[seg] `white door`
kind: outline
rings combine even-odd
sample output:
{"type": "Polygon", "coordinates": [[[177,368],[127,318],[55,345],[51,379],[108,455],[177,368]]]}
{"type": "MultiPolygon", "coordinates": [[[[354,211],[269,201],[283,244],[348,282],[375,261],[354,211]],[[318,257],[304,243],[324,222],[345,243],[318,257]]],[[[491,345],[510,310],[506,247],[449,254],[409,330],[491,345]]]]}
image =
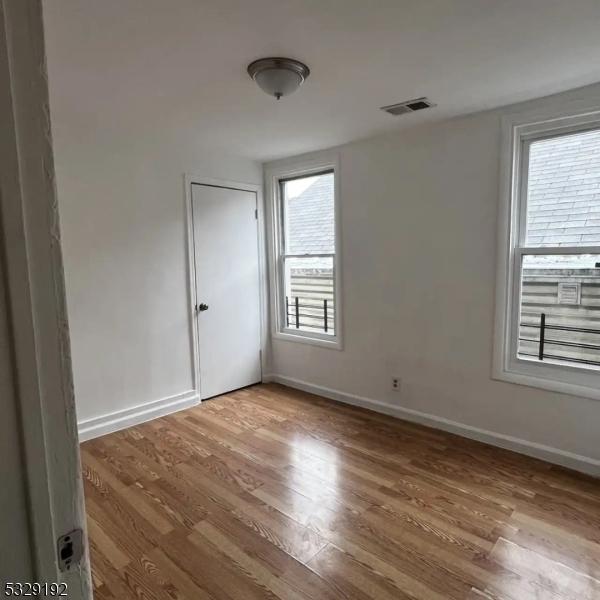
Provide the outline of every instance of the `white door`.
{"type": "Polygon", "coordinates": [[[200,378],[200,396],[204,399],[259,382],[261,378],[258,238],[256,214],[257,201],[255,192],[208,185],[192,184],[192,204],[197,307],[196,312],[199,346],[200,378]]]}

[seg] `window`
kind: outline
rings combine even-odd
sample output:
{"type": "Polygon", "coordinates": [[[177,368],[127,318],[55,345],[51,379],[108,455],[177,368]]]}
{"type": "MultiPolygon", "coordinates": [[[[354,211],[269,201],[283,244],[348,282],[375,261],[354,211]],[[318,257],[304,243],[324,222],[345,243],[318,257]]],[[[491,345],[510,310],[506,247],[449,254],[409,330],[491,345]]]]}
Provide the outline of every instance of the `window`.
{"type": "Polygon", "coordinates": [[[512,173],[510,173],[509,197],[504,206],[510,213],[504,240],[506,262],[499,281],[499,314],[496,345],[495,374],[501,378],[564,392],[600,398],[600,125],[597,116],[559,118],[545,123],[512,125],[511,134],[512,173]]]}
{"type": "Polygon", "coordinates": [[[289,339],[339,347],[340,343],[339,326],[339,288],[337,244],[336,172],[334,166],[328,165],[317,169],[276,176],[272,180],[273,213],[276,253],[276,335],[289,339]]]}

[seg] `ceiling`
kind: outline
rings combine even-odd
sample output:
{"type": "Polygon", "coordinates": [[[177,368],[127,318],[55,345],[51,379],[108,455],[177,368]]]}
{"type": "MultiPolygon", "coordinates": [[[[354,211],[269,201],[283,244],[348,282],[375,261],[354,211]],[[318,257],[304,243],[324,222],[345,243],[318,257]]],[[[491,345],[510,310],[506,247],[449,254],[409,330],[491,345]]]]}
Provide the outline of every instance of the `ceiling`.
{"type": "Polygon", "coordinates": [[[494,107],[600,81],[600,0],[310,0],[44,0],[44,6],[53,114],[75,127],[115,130],[133,135],[151,131],[157,135],[192,130],[206,146],[262,161],[322,148],[428,121],[494,107]],[[267,96],[248,78],[245,69],[251,60],[269,55],[292,56],[311,66],[311,76],[298,92],[279,101],[267,96]],[[416,114],[393,118],[377,108],[426,94],[438,107],[416,114]]]}

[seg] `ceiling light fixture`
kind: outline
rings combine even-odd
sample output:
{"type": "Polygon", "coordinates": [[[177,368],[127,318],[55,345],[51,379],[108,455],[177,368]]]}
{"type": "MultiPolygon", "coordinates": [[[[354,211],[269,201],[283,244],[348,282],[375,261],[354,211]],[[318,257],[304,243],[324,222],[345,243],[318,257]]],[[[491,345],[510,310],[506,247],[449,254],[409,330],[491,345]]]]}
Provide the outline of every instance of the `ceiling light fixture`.
{"type": "Polygon", "coordinates": [[[286,96],[297,90],[311,72],[305,64],[293,59],[278,57],[271,57],[257,60],[248,65],[247,71],[250,76],[264,92],[275,97],[278,101],[282,96],[286,96]]]}

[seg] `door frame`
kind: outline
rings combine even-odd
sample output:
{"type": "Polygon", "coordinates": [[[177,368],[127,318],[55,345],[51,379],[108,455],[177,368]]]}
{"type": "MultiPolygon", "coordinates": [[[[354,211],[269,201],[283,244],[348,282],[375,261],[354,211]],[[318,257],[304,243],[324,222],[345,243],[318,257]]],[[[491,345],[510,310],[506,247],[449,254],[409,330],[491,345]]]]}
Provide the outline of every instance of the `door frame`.
{"type": "Polygon", "coordinates": [[[71,363],[70,346],[50,122],[45,50],[41,2],[37,0],[0,1],[0,125],[6,136],[0,136],[0,232],[0,259],[4,260],[11,336],[8,345],[14,366],[15,400],[20,413],[20,435],[23,447],[14,449],[21,455],[25,473],[30,531],[31,560],[36,582],[62,582],[67,584],[69,599],[92,600],[89,557],[85,535],[86,525],[71,363]],[[58,571],[57,538],[75,529],[83,529],[85,552],[80,564],[65,572],[58,571]]]}
{"type": "Polygon", "coordinates": [[[257,224],[257,247],[259,274],[260,351],[261,376],[263,380],[269,358],[268,353],[268,318],[269,312],[268,301],[267,258],[263,188],[262,184],[258,184],[213,178],[186,173],[184,177],[186,222],[189,312],[190,332],[190,342],[193,359],[193,386],[200,402],[202,401],[200,371],[200,359],[196,306],[197,302],[196,283],[196,269],[194,247],[194,234],[192,200],[192,185],[200,185],[250,192],[256,194],[257,224]]]}

